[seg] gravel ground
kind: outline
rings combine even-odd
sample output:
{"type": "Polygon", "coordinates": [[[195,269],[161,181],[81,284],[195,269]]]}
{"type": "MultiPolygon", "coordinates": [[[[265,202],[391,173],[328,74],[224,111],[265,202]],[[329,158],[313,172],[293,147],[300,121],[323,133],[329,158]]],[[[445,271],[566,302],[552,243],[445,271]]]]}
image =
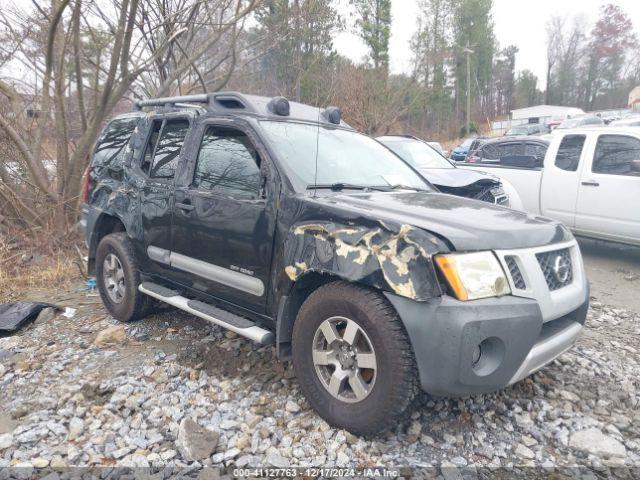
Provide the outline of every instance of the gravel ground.
{"type": "Polygon", "coordinates": [[[204,477],[211,473],[206,466],[243,467],[253,466],[434,467],[447,478],[460,478],[462,473],[485,467],[586,467],[599,476],[607,476],[613,467],[618,476],[633,475],[629,467],[640,467],[640,315],[593,302],[585,332],[572,350],[528,379],[497,393],[460,399],[441,399],[422,394],[410,419],[394,431],[367,440],[333,428],[315,415],[299,392],[291,367],[277,362],[272,348],[256,345],[191,316],[175,311],[162,312],[123,327],[107,315],[97,297],[76,291],[39,297],[78,310],[71,319],[45,310],[35,322],[15,336],[0,339],[0,479],[12,472],[1,467],[22,467],[23,477],[32,467],[61,469],[70,466],[109,467],[150,467],[160,470],[157,479],[175,472],[204,477]]]}

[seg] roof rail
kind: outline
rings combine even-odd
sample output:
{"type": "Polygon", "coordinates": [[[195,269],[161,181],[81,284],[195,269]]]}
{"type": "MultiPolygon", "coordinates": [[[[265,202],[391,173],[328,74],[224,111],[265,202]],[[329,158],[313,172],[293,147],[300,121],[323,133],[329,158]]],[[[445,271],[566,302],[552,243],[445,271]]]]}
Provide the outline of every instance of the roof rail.
{"type": "Polygon", "coordinates": [[[252,112],[257,112],[256,108],[246,96],[237,92],[218,92],[212,93],[179,96],[163,97],[136,101],[134,105],[134,110],[138,111],[145,107],[172,107],[178,104],[185,104],[192,103],[207,104],[209,108],[214,110],[233,111],[242,110],[252,112]]]}
{"type": "Polygon", "coordinates": [[[134,105],[134,110],[140,110],[145,107],[158,106],[172,106],[176,103],[209,103],[209,96],[206,94],[200,94],[196,95],[177,96],[169,97],[163,97],[145,100],[136,101],[134,105]]]}

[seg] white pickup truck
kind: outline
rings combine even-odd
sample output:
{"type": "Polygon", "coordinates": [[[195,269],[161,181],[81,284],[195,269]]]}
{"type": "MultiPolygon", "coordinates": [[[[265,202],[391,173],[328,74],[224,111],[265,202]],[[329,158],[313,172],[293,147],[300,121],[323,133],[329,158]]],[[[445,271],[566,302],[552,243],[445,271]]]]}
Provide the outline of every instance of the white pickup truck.
{"type": "Polygon", "coordinates": [[[479,169],[492,173],[508,180],[520,195],[525,210],[561,221],[569,227],[578,235],[636,245],[640,245],[640,127],[603,127],[555,131],[545,157],[543,169],[521,168],[482,164],[458,164],[461,168],[479,169]]]}

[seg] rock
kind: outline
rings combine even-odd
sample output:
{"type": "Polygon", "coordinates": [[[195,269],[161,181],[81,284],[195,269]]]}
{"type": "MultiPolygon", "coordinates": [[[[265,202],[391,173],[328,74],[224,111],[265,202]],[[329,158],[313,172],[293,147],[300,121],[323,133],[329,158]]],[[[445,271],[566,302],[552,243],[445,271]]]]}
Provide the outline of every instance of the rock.
{"type": "Polygon", "coordinates": [[[420,440],[423,444],[428,445],[433,445],[435,444],[435,440],[430,436],[426,434],[422,434],[420,438],[420,440]]]}
{"type": "Polygon", "coordinates": [[[126,333],[123,325],[116,325],[115,326],[111,326],[99,332],[96,338],[93,343],[97,346],[104,346],[110,344],[123,344],[126,340],[126,333]]]}
{"type": "Polygon", "coordinates": [[[528,459],[533,459],[535,458],[535,454],[532,450],[525,446],[521,444],[517,444],[517,445],[514,452],[517,456],[528,459]]]}
{"type": "Polygon", "coordinates": [[[200,471],[198,475],[197,480],[219,480],[220,478],[220,473],[219,469],[213,468],[205,468],[200,471]]]}
{"type": "Polygon", "coordinates": [[[604,434],[596,428],[590,428],[588,429],[579,431],[574,433],[571,437],[569,443],[570,447],[584,452],[590,454],[605,458],[618,457],[626,457],[626,449],[624,445],[617,440],[609,436],[604,434]]]}
{"type": "Polygon", "coordinates": [[[240,449],[236,448],[231,448],[224,453],[224,460],[227,461],[232,459],[236,457],[240,454],[240,449]]]}
{"type": "Polygon", "coordinates": [[[247,435],[242,435],[237,439],[236,443],[236,447],[241,450],[242,450],[246,448],[251,444],[251,440],[249,436],[247,435]]]}
{"type": "Polygon", "coordinates": [[[291,413],[296,413],[300,411],[300,406],[295,402],[291,400],[288,400],[285,406],[285,410],[291,413]]]}
{"type": "Polygon", "coordinates": [[[422,428],[422,427],[421,423],[417,421],[413,421],[407,431],[407,440],[412,443],[415,443],[418,439],[420,435],[422,428]]]}
{"type": "Polygon", "coordinates": [[[69,426],[69,431],[68,436],[69,440],[73,440],[77,438],[82,432],[84,428],[84,423],[81,419],[77,417],[73,417],[70,421],[69,426]]]}
{"type": "MultiPolygon", "coordinates": [[[[11,417],[11,415],[0,414],[0,434],[12,433],[17,426],[18,426],[18,422],[11,417]]],[[[0,371],[2,367],[0,364],[0,371]]]]}
{"type": "Polygon", "coordinates": [[[339,467],[343,467],[349,464],[350,459],[348,455],[342,451],[339,451],[337,455],[337,464],[339,467]]]}
{"type": "Polygon", "coordinates": [[[197,461],[206,459],[210,457],[217,447],[220,435],[216,432],[203,427],[199,425],[193,420],[185,417],[180,423],[176,445],[182,456],[185,460],[192,461],[197,461]]]}
{"type": "Polygon", "coordinates": [[[259,423],[262,419],[262,417],[258,415],[253,415],[246,420],[247,425],[250,429],[254,429],[259,423]]]}
{"type": "Polygon", "coordinates": [[[278,468],[287,468],[290,464],[288,460],[277,452],[274,448],[267,453],[266,462],[270,466],[278,468]]]}
{"type": "Polygon", "coordinates": [[[580,397],[572,392],[565,390],[563,390],[559,392],[559,396],[563,399],[572,402],[576,403],[580,401],[580,397]]]}
{"type": "Polygon", "coordinates": [[[167,450],[160,453],[160,456],[163,461],[167,461],[172,459],[172,458],[176,457],[177,453],[175,450],[167,450]]]}
{"type": "MultiPolygon", "coordinates": [[[[57,311],[55,308],[44,308],[38,314],[34,323],[39,325],[44,324],[51,322],[55,318],[57,311]]],[[[35,468],[40,468],[39,466],[35,468]]]]}
{"type": "Polygon", "coordinates": [[[2,450],[8,448],[12,445],[13,445],[13,436],[11,433],[8,433],[0,435],[0,450],[2,450]]]}
{"type": "Polygon", "coordinates": [[[44,458],[38,457],[31,460],[31,464],[36,468],[40,469],[45,468],[50,465],[49,464],[49,460],[48,460],[44,458]]]}
{"type": "Polygon", "coordinates": [[[359,440],[357,436],[349,432],[345,432],[345,436],[346,440],[349,445],[355,445],[358,441],[359,440]]]}

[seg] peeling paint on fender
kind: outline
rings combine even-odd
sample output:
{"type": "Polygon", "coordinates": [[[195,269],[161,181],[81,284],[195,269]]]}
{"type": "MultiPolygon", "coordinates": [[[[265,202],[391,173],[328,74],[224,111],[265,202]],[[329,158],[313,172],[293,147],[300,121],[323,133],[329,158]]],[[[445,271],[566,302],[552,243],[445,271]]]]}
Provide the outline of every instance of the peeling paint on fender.
{"type": "Polygon", "coordinates": [[[285,242],[285,273],[293,282],[309,271],[334,274],[346,279],[394,292],[398,295],[417,300],[425,300],[441,294],[432,262],[432,255],[440,250],[435,248],[433,235],[407,224],[399,225],[395,228],[379,221],[374,227],[343,225],[330,222],[324,223],[315,222],[296,225],[285,242]]]}

